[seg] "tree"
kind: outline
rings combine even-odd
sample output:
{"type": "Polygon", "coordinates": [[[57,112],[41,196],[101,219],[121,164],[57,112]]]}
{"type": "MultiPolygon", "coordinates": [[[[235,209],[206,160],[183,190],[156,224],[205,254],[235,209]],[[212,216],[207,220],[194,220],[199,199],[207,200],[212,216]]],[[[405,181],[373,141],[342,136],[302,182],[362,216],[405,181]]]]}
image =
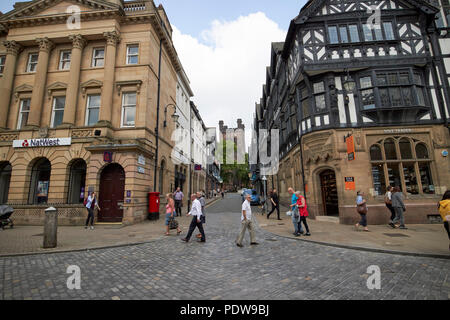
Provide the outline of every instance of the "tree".
{"type": "Polygon", "coordinates": [[[237,153],[237,145],[232,141],[223,141],[219,143],[219,148],[222,148],[223,152],[219,157],[222,157],[221,161],[221,176],[225,184],[240,187],[249,185],[250,179],[248,175],[249,171],[249,156],[247,152],[245,155],[245,164],[237,164],[235,159],[233,164],[226,163],[227,155],[227,147],[234,149],[234,155],[238,154],[237,153]]]}

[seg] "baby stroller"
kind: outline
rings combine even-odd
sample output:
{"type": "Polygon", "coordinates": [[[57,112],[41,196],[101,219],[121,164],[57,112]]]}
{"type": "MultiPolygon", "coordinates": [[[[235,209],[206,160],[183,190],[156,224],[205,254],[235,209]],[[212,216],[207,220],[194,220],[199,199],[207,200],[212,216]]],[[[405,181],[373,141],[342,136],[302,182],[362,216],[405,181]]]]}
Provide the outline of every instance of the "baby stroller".
{"type": "Polygon", "coordinates": [[[11,230],[14,226],[13,221],[10,217],[14,212],[14,210],[13,208],[6,205],[1,205],[0,208],[0,227],[1,229],[5,229],[6,226],[10,226],[11,230]]]}

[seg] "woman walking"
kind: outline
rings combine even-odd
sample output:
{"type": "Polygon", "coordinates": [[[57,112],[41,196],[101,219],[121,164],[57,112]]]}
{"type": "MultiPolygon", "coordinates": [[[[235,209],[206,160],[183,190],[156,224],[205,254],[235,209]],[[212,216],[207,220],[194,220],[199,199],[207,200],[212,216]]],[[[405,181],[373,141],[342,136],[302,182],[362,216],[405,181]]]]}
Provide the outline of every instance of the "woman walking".
{"type": "Polygon", "coordinates": [[[365,232],[369,232],[368,228],[367,227],[367,215],[368,211],[366,199],[365,201],[364,196],[365,196],[364,192],[358,191],[357,194],[356,204],[357,206],[357,211],[360,215],[361,219],[360,222],[355,225],[355,226],[358,231],[359,227],[359,226],[363,226],[365,232]]]}
{"type": "MultiPolygon", "coordinates": [[[[444,227],[447,232],[449,238],[450,240],[450,229],[449,225],[450,221],[450,190],[449,190],[445,192],[445,193],[442,200],[439,204],[439,212],[444,222],[444,227]]],[[[449,246],[449,251],[450,249],[450,244],[449,246]]]]}
{"type": "Polygon", "coordinates": [[[88,229],[90,223],[91,227],[90,225],[91,230],[94,230],[94,211],[96,207],[99,211],[101,211],[100,207],[99,207],[95,192],[92,192],[85,201],[85,205],[87,209],[88,213],[88,216],[86,222],[85,229],[88,229]]]}
{"type": "Polygon", "coordinates": [[[298,228],[301,229],[301,224],[303,223],[304,227],[305,225],[306,232],[305,236],[311,236],[309,229],[309,227],[306,220],[309,215],[307,208],[306,200],[304,196],[300,193],[302,192],[297,191],[296,194],[298,198],[297,203],[297,207],[299,208],[300,220],[298,228]]]}
{"type": "MultiPolygon", "coordinates": [[[[170,235],[170,221],[174,218],[175,208],[175,203],[173,199],[173,195],[171,193],[167,193],[169,194],[166,194],[166,201],[167,203],[166,208],[166,212],[165,221],[166,231],[165,235],[168,236],[170,235]]],[[[182,232],[181,231],[179,227],[177,227],[177,233],[178,235],[182,232]]]]}
{"type": "Polygon", "coordinates": [[[399,228],[404,230],[408,230],[407,229],[404,222],[404,212],[406,211],[406,207],[405,207],[403,198],[403,194],[401,191],[400,187],[395,187],[392,196],[392,205],[396,213],[396,216],[390,225],[393,228],[399,228]],[[399,226],[397,226],[397,223],[399,223],[399,226]]]}

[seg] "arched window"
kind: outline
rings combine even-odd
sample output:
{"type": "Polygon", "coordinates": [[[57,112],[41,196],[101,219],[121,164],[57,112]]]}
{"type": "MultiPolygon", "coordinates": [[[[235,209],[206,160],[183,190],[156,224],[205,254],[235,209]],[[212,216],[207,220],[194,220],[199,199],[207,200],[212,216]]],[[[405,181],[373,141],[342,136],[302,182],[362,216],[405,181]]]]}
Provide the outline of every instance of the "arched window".
{"type": "Polygon", "coordinates": [[[83,203],[84,198],[85,194],[85,189],[86,171],[87,167],[86,163],[83,159],[79,159],[74,161],[70,167],[69,191],[68,192],[68,204],[79,204],[83,203]]]}
{"type": "Polygon", "coordinates": [[[382,152],[380,146],[376,145],[374,145],[370,148],[370,152],[371,160],[374,161],[381,161],[382,159],[382,152]]]}
{"type": "Polygon", "coordinates": [[[384,143],[384,147],[385,151],[386,160],[397,160],[397,157],[395,143],[393,139],[386,139],[384,143]]]}
{"type": "Polygon", "coordinates": [[[29,201],[30,204],[43,204],[48,202],[48,198],[49,186],[51,170],[51,165],[48,159],[42,158],[36,162],[32,169],[30,186],[29,201]]]}
{"type": "Polygon", "coordinates": [[[8,200],[8,196],[10,183],[12,168],[9,162],[2,162],[4,163],[0,163],[0,204],[6,204],[8,200]]]}
{"type": "Polygon", "coordinates": [[[406,138],[401,138],[399,142],[399,146],[402,160],[409,159],[413,159],[411,148],[411,144],[409,140],[406,138]]]}
{"type": "Polygon", "coordinates": [[[164,180],[165,162],[166,161],[162,160],[159,175],[159,191],[161,195],[163,194],[164,190],[164,184],[163,186],[164,180]]]}
{"type": "Polygon", "coordinates": [[[428,149],[427,148],[423,143],[420,143],[416,145],[416,155],[418,159],[429,159],[428,149]]]}

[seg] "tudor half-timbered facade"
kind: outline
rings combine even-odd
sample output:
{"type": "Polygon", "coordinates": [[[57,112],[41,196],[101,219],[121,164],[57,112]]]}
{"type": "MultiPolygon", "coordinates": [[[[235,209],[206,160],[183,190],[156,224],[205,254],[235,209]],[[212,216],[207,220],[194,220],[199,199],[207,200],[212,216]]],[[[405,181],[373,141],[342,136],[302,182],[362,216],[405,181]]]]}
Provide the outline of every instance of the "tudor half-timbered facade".
{"type": "Polygon", "coordinates": [[[354,223],[358,217],[355,210],[356,190],[364,191],[369,200],[369,223],[388,223],[388,214],[384,205],[383,196],[388,185],[399,186],[407,197],[407,223],[424,223],[435,213],[437,200],[447,190],[450,179],[449,159],[446,155],[449,147],[449,86],[445,62],[441,52],[442,43],[435,21],[438,10],[434,2],[397,0],[369,1],[341,0],[311,0],[302,9],[297,17],[292,20],[285,43],[272,43],[271,65],[267,69],[267,75],[260,103],[256,107],[258,129],[280,129],[280,167],[277,174],[269,178],[268,187],[278,189],[282,196],[287,197],[287,187],[305,191],[312,216],[336,216],[344,224],[354,223]],[[348,160],[346,137],[354,138],[355,160],[348,160]]]}

